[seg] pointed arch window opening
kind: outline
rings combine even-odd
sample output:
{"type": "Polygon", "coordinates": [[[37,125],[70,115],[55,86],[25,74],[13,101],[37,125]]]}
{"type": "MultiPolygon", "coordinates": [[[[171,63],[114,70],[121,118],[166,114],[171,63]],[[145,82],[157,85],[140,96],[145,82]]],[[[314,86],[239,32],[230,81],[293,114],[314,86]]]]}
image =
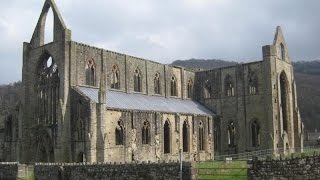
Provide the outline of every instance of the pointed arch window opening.
{"type": "Polygon", "coordinates": [[[199,131],[198,138],[199,144],[198,142],[199,146],[199,150],[201,151],[204,151],[205,149],[205,135],[203,123],[204,122],[200,121],[199,126],[199,131]]]}
{"type": "Polygon", "coordinates": [[[258,93],[258,82],[257,77],[255,73],[251,73],[248,78],[248,82],[249,92],[250,95],[254,95],[258,93]]]}
{"type": "Polygon", "coordinates": [[[252,135],[251,133],[252,143],[252,147],[259,147],[260,145],[260,127],[257,121],[255,119],[251,125],[251,131],[252,135]]]}
{"type": "Polygon", "coordinates": [[[211,98],[212,88],[210,83],[209,80],[206,80],[204,84],[204,98],[208,99],[211,98]]]}
{"type": "Polygon", "coordinates": [[[161,94],[160,83],[160,74],[158,73],[156,73],[154,79],[154,93],[157,94],[161,94]]]}
{"type": "Polygon", "coordinates": [[[176,78],[177,77],[173,76],[171,78],[171,96],[177,96],[177,83],[176,85],[177,81],[176,83],[176,78]]]}
{"type": "Polygon", "coordinates": [[[288,132],[288,83],[286,75],[283,71],[280,76],[280,92],[281,100],[282,124],[283,131],[288,132]]]}
{"type": "Polygon", "coordinates": [[[142,128],[142,144],[150,144],[151,139],[150,134],[150,123],[148,121],[144,121],[142,128]]]}
{"type": "Polygon", "coordinates": [[[219,142],[217,141],[219,141],[220,133],[220,125],[217,123],[215,123],[214,126],[214,150],[217,151],[218,150],[218,146],[219,142]]]}
{"type": "Polygon", "coordinates": [[[235,96],[234,87],[234,85],[232,79],[230,75],[229,74],[226,78],[226,87],[225,85],[226,89],[226,96],[235,96]]]}
{"type": "Polygon", "coordinates": [[[140,70],[138,69],[137,68],[134,72],[134,91],[137,92],[142,92],[142,86],[141,88],[142,83],[142,79],[140,70]]]}
{"type": "Polygon", "coordinates": [[[48,44],[54,41],[54,16],[52,8],[51,9],[50,5],[44,17],[43,18],[42,22],[44,26],[43,31],[43,44],[48,44]]]}
{"type": "Polygon", "coordinates": [[[116,145],[124,145],[125,134],[124,131],[124,124],[122,120],[120,119],[117,123],[117,125],[115,131],[115,136],[116,134],[115,139],[116,145]]]}
{"type": "Polygon", "coordinates": [[[57,125],[57,111],[59,103],[59,89],[60,81],[58,67],[56,63],[52,57],[48,54],[44,54],[40,60],[37,68],[37,72],[38,80],[35,85],[37,94],[37,124],[46,124],[57,125]]]}
{"type": "Polygon", "coordinates": [[[170,129],[170,125],[168,121],[169,120],[167,120],[164,125],[164,154],[166,154],[170,153],[171,145],[170,147],[171,141],[171,136],[170,129]]]}
{"type": "Polygon", "coordinates": [[[190,128],[187,120],[185,120],[183,124],[183,152],[189,152],[189,136],[190,128]]]}
{"type": "Polygon", "coordinates": [[[95,64],[93,60],[91,58],[89,61],[88,59],[85,70],[86,74],[86,85],[93,86],[95,86],[95,74],[96,76],[95,68],[95,64]]]}
{"type": "Polygon", "coordinates": [[[233,122],[231,122],[228,126],[228,146],[231,147],[235,147],[236,143],[235,145],[235,140],[236,130],[233,122]]]}
{"type": "Polygon", "coordinates": [[[111,88],[114,89],[120,89],[120,74],[119,69],[117,65],[114,65],[112,69],[111,80],[111,88]]]}
{"type": "Polygon", "coordinates": [[[79,100],[77,107],[77,116],[76,120],[77,124],[76,125],[76,129],[77,137],[76,137],[78,141],[85,141],[85,123],[83,119],[81,117],[82,106],[82,102],[79,100]]]}
{"type": "Polygon", "coordinates": [[[285,60],[285,55],[286,57],[285,53],[286,55],[285,49],[283,43],[281,43],[280,46],[280,56],[281,60],[285,60]]]}
{"type": "Polygon", "coordinates": [[[80,141],[84,141],[85,139],[85,125],[83,119],[79,118],[81,119],[78,119],[78,125],[77,129],[78,127],[77,133],[78,131],[78,138],[77,136],[79,142],[80,141]]]}
{"type": "Polygon", "coordinates": [[[193,94],[193,83],[192,79],[190,79],[188,80],[187,91],[187,96],[188,98],[192,98],[193,94]]]}

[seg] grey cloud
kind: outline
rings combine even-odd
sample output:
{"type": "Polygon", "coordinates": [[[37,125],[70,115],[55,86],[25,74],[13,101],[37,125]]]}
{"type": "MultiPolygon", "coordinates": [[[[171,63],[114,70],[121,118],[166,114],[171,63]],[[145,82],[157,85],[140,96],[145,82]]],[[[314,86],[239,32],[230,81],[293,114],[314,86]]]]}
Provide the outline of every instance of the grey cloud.
{"type": "MultiPolygon", "coordinates": [[[[281,25],[288,45],[291,58],[295,60],[307,60],[320,59],[320,54],[318,50],[320,46],[320,39],[318,35],[320,31],[320,26],[318,22],[320,1],[316,0],[303,1],[297,0],[263,0],[259,1],[251,0],[232,1],[228,0],[165,0],[161,1],[151,0],[141,0],[135,1],[129,0],[105,1],[91,0],[90,2],[82,0],[55,0],[67,25],[73,32],[73,40],[90,44],[132,55],[155,60],[164,63],[169,63],[176,59],[201,58],[219,58],[238,61],[262,60],[261,46],[272,43],[276,26],[281,25]]],[[[29,41],[41,10],[43,3],[36,0],[25,1],[21,0],[0,1],[0,37],[2,41],[0,45],[0,72],[1,77],[0,84],[20,79],[21,75],[21,65],[22,41],[29,41]],[[8,26],[1,24],[5,20],[8,26]]]]}

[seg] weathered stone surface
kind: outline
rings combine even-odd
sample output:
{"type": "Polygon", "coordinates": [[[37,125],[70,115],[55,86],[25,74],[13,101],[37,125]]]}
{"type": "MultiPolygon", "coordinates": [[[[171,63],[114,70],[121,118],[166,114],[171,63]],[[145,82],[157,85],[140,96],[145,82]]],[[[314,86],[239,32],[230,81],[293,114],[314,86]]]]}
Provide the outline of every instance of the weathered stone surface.
{"type": "Polygon", "coordinates": [[[319,179],[320,175],[320,166],[312,162],[319,158],[318,156],[309,157],[296,159],[281,160],[265,161],[259,161],[257,160],[249,161],[248,178],[249,179],[288,179],[297,180],[308,179],[312,180],[319,179]]]}

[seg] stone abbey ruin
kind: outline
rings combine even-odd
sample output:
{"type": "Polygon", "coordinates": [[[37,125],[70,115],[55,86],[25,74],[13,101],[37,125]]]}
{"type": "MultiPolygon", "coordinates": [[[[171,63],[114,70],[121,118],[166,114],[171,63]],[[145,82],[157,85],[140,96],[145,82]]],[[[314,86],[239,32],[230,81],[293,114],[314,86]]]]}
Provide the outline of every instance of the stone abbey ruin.
{"type": "Polygon", "coordinates": [[[72,41],[71,34],[53,0],[46,0],[31,40],[23,44],[23,68],[22,72],[23,96],[19,112],[6,121],[6,156],[3,161],[18,161],[23,163],[42,162],[85,162],[94,163],[99,162],[166,161],[179,159],[179,151],[182,150],[185,161],[195,161],[212,160],[216,155],[231,154],[268,149],[272,149],[276,154],[303,150],[303,125],[301,121],[297,104],[296,89],[292,66],[287,47],[280,27],[277,27],[273,44],[262,47],[262,61],[203,71],[193,71],[180,67],[167,65],[111,51],[72,41]],[[54,41],[44,45],[44,30],[47,14],[50,7],[54,16],[54,41]]]}

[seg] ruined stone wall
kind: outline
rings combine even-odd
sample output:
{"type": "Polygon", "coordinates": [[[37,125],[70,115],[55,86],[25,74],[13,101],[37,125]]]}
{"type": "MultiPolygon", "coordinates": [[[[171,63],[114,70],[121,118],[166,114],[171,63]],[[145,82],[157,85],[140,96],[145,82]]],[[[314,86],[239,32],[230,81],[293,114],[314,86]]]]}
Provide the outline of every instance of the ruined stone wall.
{"type": "MultiPolygon", "coordinates": [[[[133,163],[131,164],[90,164],[92,165],[84,164],[36,164],[34,170],[35,179],[42,180],[57,180],[64,179],[75,180],[98,179],[162,179],[166,179],[171,180],[179,178],[179,173],[180,163],[161,163],[157,164],[153,163],[133,163]]],[[[192,179],[193,172],[190,163],[183,163],[183,179],[192,179]]]]}
{"type": "Polygon", "coordinates": [[[183,124],[186,120],[188,128],[188,152],[183,152],[184,160],[188,161],[199,160],[209,160],[213,159],[213,132],[212,130],[213,120],[211,116],[205,116],[186,114],[176,114],[172,113],[130,110],[113,109],[107,108],[101,121],[101,124],[97,123],[100,121],[97,117],[97,104],[85,97],[74,88],[71,92],[71,131],[71,137],[72,161],[78,162],[79,153],[84,153],[85,158],[80,162],[119,162],[146,161],[156,162],[160,160],[179,160],[179,149],[183,149],[183,124]],[[164,154],[164,125],[167,120],[170,125],[170,153],[164,154]],[[116,136],[115,132],[118,127],[120,120],[123,124],[124,134],[124,141],[123,145],[116,145],[116,136]],[[150,144],[142,144],[142,129],[145,121],[149,121],[150,144]],[[77,138],[77,132],[79,117],[84,121],[85,129],[84,133],[85,137],[81,142],[77,138]],[[199,127],[201,123],[204,130],[205,148],[201,152],[198,146],[199,140],[199,127]],[[99,144],[102,148],[101,152],[96,148],[99,144]],[[79,102],[81,102],[81,107],[79,113],[79,102]],[[98,138],[102,139],[99,142],[98,138]]]}
{"type": "Polygon", "coordinates": [[[183,152],[184,160],[188,161],[197,160],[211,160],[213,157],[213,149],[212,145],[213,141],[212,131],[207,129],[212,125],[212,119],[208,117],[174,114],[170,114],[154,112],[125,111],[111,110],[111,109],[106,111],[105,122],[106,131],[103,132],[105,145],[104,162],[114,161],[118,162],[145,161],[149,161],[156,162],[160,160],[172,161],[179,160],[179,149],[182,149],[182,127],[185,120],[188,121],[189,127],[189,152],[183,152]],[[117,127],[117,121],[122,120],[124,124],[124,130],[125,136],[124,145],[116,145],[115,138],[115,131],[117,127]],[[204,135],[206,140],[205,151],[200,151],[197,146],[198,142],[198,128],[200,120],[202,121],[205,131],[204,135]],[[164,152],[164,127],[165,121],[168,121],[170,125],[170,153],[166,154],[164,152]],[[142,144],[142,129],[143,125],[146,120],[150,123],[150,144],[142,144]]]}
{"type": "Polygon", "coordinates": [[[141,74],[141,92],[137,92],[139,93],[151,95],[171,96],[171,78],[175,76],[177,84],[177,96],[173,96],[176,98],[186,98],[187,94],[186,87],[189,79],[194,80],[194,73],[179,67],[174,67],[162,64],[152,61],[127,55],[105,50],[76,42],[71,42],[71,66],[75,68],[71,68],[71,80],[73,85],[86,85],[86,77],[85,70],[88,60],[93,60],[95,67],[95,85],[96,87],[100,86],[100,81],[102,69],[103,68],[107,68],[103,70],[107,80],[107,89],[111,89],[112,70],[115,65],[119,71],[119,81],[120,85],[119,90],[130,93],[138,93],[134,91],[134,74],[137,69],[141,74]],[[160,76],[160,94],[156,94],[154,90],[154,79],[157,72],[160,76]],[[103,67],[102,64],[107,64],[103,67]]]}
{"type": "MultiPolygon", "coordinates": [[[[76,91],[76,89],[72,89],[70,93],[71,102],[71,106],[70,108],[72,113],[70,118],[71,120],[71,154],[72,162],[80,162],[79,157],[80,153],[89,154],[90,141],[90,137],[88,133],[91,132],[91,119],[90,101],[87,97],[83,96],[76,91]],[[83,131],[82,138],[79,138],[80,134],[79,133],[80,120],[83,126],[83,131]]],[[[86,158],[88,157],[83,157],[86,158]]]]}
{"type": "Polygon", "coordinates": [[[67,107],[69,99],[69,60],[65,52],[68,52],[68,45],[64,42],[53,42],[34,49],[33,50],[31,44],[25,43],[24,52],[24,56],[22,76],[23,86],[23,93],[24,97],[21,106],[21,110],[23,114],[18,125],[21,127],[20,136],[20,148],[24,150],[20,152],[21,162],[27,162],[34,161],[37,157],[33,152],[37,151],[37,146],[34,142],[36,131],[33,131],[36,125],[45,125],[44,120],[38,117],[37,108],[39,95],[36,88],[39,81],[38,72],[39,64],[43,63],[47,60],[44,56],[48,55],[52,57],[53,63],[56,63],[59,73],[59,94],[56,112],[57,125],[59,130],[65,130],[56,134],[59,136],[53,141],[56,141],[55,152],[55,159],[58,161],[65,161],[69,160],[70,140],[69,131],[69,110],[67,107]]]}
{"type": "Polygon", "coordinates": [[[263,53],[264,61],[267,63],[270,70],[270,75],[267,80],[270,81],[271,86],[270,91],[271,91],[272,103],[270,103],[270,114],[272,114],[273,123],[271,126],[273,127],[274,147],[286,149],[295,148],[303,148],[303,126],[300,117],[299,109],[297,105],[297,101],[295,83],[292,64],[289,55],[287,46],[282,33],[280,27],[277,27],[277,29],[273,45],[263,46],[263,53]],[[287,91],[284,93],[282,93],[281,86],[283,85],[287,91]],[[282,96],[286,96],[286,103],[282,101],[282,96]],[[283,113],[285,110],[287,118],[288,119],[284,119],[283,113]],[[287,129],[284,128],[285,121],[287,125],[287,129]],[[284,84],[282,79],[286,79],[284,84]],[[282,104],[286,104],[286,108],[282,104]]]}
{"type": "Polygon", "coordinates": [[[100,84],[100,77],[102,61],[102,49],[96,48],[86,45],[80,45],[74,42],[71,42],[71,46],[74,51],[72,51],[72,62],[72,72],[71,76],[75,76],[74,80],[76,85],[89,85],[87,84],[86,83],[86,69],[88,62],[88,61],[92,60],[95,70],[95,78],[94,86],[99,86],[100,84]]]}
{"type": "Polygon", "coordinates": [[[221,154],[242,152],[250,150],[268,149],[272,143],[269,132],[270,130],[272,132],[271,128],[267,122],[269,121],[266,110],[269,102],[267,98],[271,99],[267,90],[268,82],[264,80],[268,72],[263,61],[251,63],[199,72],[196,73],[196,82],[195,86],[196,90],[196,98],[208,108],[220,116],[218,129],[219,131],[219,141],[217,149],[221,154]],[[257,121],[260,127],[260,140],[261,144],[257,147],[253,147],[250,126],[253,121],[257,121]],[[234,123],[236,136],[235,141],[236,147],[229,148],[228,143],[228,127],[231,122],[234,123]],[[250,93],[249,78],[253,73],[256,78],[255,93],[250,93]],[[233,85],[233,90],[232,95],[227,95],[228,87],[226,80],[229,76],[233,85]],[[204,93],[206,93],[204,88],[209,85],[210,87],[209,95],[204,93]]]}
{"type": "Polygon", "coordinates": [[[249,164],[248,175],[248,179],[291,179],[295,180],[312,179],[320,179],[320,156],[311,156],[313,157],[297,158],[290,159],[284,160],[278,160],[262,161],[254,160],[248,163],[249,164]]]}

